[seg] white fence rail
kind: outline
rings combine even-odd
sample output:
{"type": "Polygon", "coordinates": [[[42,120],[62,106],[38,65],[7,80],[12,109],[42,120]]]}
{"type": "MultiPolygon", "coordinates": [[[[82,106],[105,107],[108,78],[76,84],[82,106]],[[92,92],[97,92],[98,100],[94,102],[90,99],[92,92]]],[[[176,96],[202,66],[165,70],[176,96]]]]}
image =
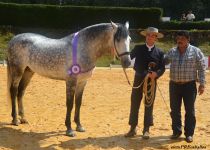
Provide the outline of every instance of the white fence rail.
{"type": "Polygon", "coordinates": [[[0,61],[0,65],[6,66],[7,64],[6,60],[2,60],[4,61],[0,61]]]}

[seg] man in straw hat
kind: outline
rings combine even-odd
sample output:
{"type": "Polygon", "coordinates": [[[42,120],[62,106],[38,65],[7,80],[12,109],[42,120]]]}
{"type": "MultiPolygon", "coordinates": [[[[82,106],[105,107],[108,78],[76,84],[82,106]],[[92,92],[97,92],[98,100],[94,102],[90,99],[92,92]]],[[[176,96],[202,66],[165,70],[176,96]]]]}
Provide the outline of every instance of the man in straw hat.
{"type": "MultiPolygon", "coordinates": [[[[151,27],[149,27],[145,30],[140,32],[141,35],[145,36],[145,44],[140,45],[136,45],[130,54],[131,59],[135,58],[135,62],[134,66],[135,74],[133,86],[136,87],[140,85],[142,85],[138,88],[132,88],[131,99],[130,115],[129,120],[130,129],[129,132],[124,136],[127,137],[132,137],[136,135],[137,134],[136,127],[138,124],[138,116],[140,104],[143,96],[143,84],[141,84],[146,76],[149,76],[149,78],[154,79],[156,84],[156,79],[157,79],[164,73],[165,69],[164,58],[164,54],[161,49],[160,49],[155,46],[155,42],[156,42],[158,38],[162,38],[163,34],[159,33],[157,28],[151,27]],[[150,63],[155,64],[151,68],[147,65],[152,64],[150,63]]],[[[148,140],[149,136],[149,127],[153,125],[153,102],[148,108],[145,104],[144,121],[143,138],[148,140]]],[[[154,96],[156,91],[156,86],[155,85],[154,96]]]]}

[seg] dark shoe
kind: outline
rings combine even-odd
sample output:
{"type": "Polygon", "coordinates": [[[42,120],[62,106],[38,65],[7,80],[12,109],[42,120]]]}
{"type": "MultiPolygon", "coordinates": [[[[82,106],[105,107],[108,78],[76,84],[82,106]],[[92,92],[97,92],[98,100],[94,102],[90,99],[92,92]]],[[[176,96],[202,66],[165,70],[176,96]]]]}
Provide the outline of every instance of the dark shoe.
{"type": "Polygon", "coordinates": [[[127,137],[134,137],[137,133],[136,129],[132,129],[134,130],[131,130],[123,136],[127,137]]]}
{"type": "Polygon", "coordinates": [[[149,139],[150,137],[150,135],[148,131],[147,131],[143,133],[142,138],[145,139],[149,139]]]}
{"type": "Polygon", "coordinates": [[[186,142],[190,143],[193,142],[193,137],[191,136],[187,136],[186,138],[186,142]]]}
{"type": "Polygon", "coordinates": [[[181,135],[181,133],[176,133],[178,134],[174,134],[169,138],[174,139],[178,139],[181,135]]]}

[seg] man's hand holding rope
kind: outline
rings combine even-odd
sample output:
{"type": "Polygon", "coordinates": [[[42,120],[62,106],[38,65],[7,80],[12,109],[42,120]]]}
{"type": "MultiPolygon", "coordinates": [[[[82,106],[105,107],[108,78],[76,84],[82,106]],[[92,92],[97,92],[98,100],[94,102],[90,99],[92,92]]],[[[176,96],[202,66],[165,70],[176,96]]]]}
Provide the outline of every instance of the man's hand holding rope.
{"type": "Polygon", "coordinates": [[[156,79],[158,76],[156,72],[152,71],[148,73],[148,76],[152,79],[156,79]]]}

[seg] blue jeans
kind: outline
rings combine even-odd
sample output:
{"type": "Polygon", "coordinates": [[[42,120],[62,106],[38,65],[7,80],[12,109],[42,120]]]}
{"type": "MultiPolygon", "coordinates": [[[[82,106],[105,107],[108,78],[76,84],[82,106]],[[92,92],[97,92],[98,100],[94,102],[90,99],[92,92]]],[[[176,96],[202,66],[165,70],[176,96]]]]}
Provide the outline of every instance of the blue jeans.
{"type": "Polygon", "coordinates": [[[195,81],[188,82],[184,84],[179,84],[175,82],[171,81],[170,82],[169,84],[170,100],[171,115],[172,121],[172,126],[173,134],[180,134],[182,133],[182,129],[181,112],[182,99],[183,99],[185,110],[185,122],[184,131],[185,136],[193,136],[196,123],[195,112],[195,108],[194,106],[196,98],[197,92],[196,84],[195,81]]]}

